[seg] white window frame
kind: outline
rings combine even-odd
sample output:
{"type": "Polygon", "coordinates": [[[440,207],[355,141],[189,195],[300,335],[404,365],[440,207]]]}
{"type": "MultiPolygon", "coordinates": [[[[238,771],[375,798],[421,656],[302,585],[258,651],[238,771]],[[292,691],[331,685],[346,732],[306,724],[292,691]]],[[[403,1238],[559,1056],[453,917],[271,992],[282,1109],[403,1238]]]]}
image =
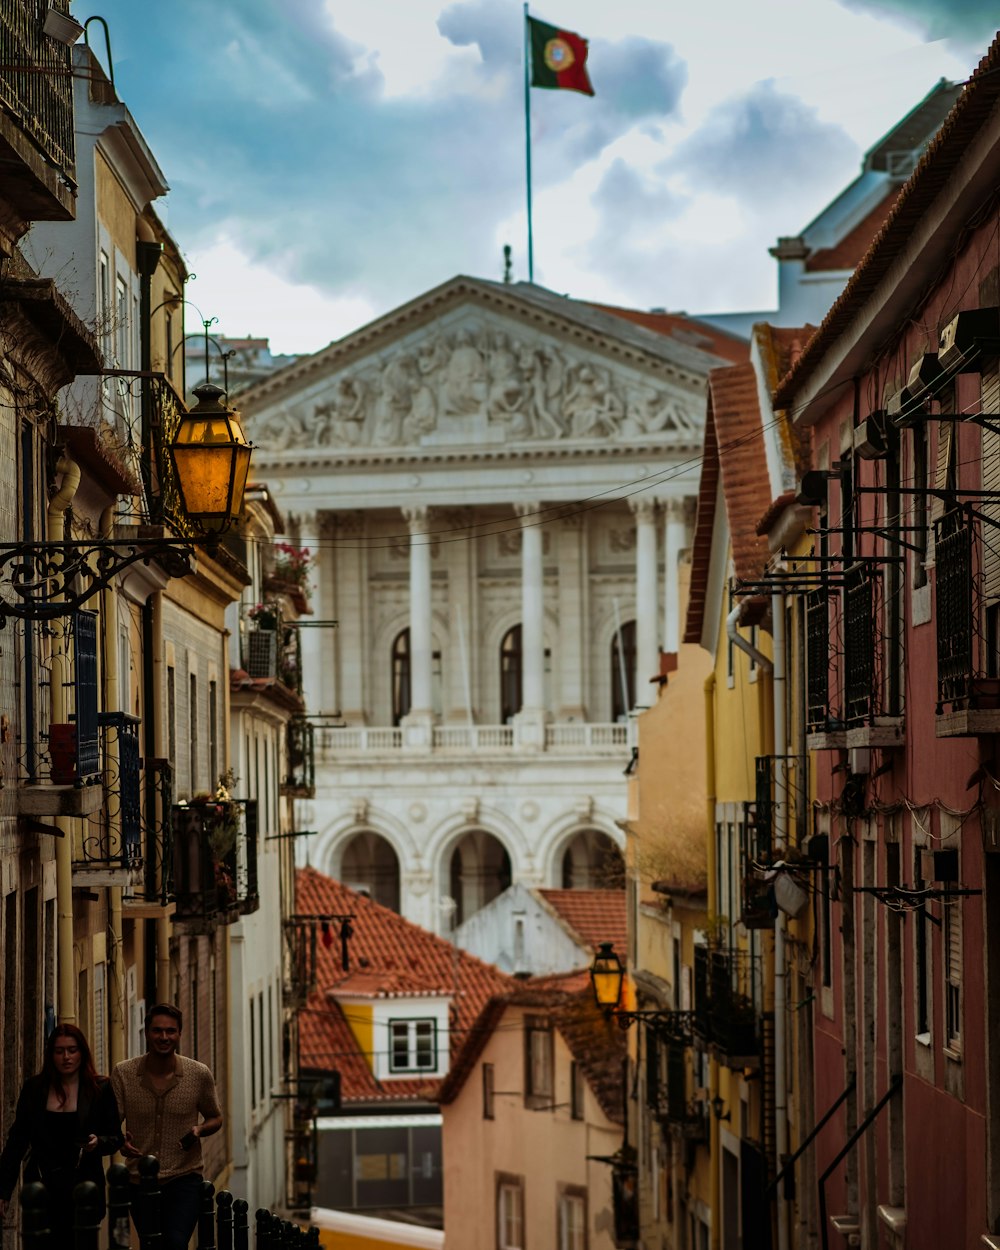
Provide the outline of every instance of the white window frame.
{"type": "Polygon", "coordinates": [[[587,1231],[586,1222],[586,1201],[580,1194],[565,1192],[559,1196],[559,1227],[558,1250],[586,1250],[587,1231]]]}
{"type": "Polygon", "coordinates": [[[524,1250],[523,1201],[523,1185],[509,1181],[501,1181],[497,1190],[497,1242],[498,1250],[524,1250]]]}
{"type": "Polygon", "coordinates": [[[425,1074],[436,1072],[438,1065],[438,1021],[432,1017],[411,1018],[393,1018],[388,1021],[389,1043],[389,1072],[394,1075],[406,1073],[425,1074]],[[402,1063],[397,1057],[396,1038],[401,1035],[406,1037],[406,1060],[402,1063]],[[429,1051],[421,1044],[428,1035],[430,1039],[429,1051]],[[430,1062],[419,1062],[423,1053],[430,1062]]]}

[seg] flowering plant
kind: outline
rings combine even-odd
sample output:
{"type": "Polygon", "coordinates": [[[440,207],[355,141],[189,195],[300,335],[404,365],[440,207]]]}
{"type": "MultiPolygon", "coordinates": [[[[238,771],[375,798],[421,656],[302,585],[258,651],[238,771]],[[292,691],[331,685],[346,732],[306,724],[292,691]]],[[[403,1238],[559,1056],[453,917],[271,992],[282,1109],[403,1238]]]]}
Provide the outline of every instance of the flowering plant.
{"type": "Polygon", "coordinates": [[[287,543],[280,543],[275,545],[275,555],[273,574],[278,579],[305,588],[308,578],[311,556],[309,548],[297,548],[287,543]]]}
{"type": "Polygon", "coordinates": [[[247,613],[247,618],[256,628],[272,630],[277,628],[281,611],[280,604],[274,600],[266,600],[251,607],[247,613]]]}

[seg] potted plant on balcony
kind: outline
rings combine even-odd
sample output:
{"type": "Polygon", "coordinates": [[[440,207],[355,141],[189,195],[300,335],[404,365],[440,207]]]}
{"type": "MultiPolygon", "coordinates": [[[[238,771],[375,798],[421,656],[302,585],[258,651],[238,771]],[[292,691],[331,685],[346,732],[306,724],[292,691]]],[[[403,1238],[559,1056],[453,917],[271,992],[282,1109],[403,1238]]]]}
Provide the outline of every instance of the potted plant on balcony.
{"type": "Polygon", "coordinates": [[[311,554],[308,548],[298,548],[288,543],[277,543],[274,549],[274,559],[270,576],[267,583],[268,588],[288,594],[300,611],[308,611],[309,581],[309,574],[311,566],[311,554]]]}
{"type": "Polygon", "coordinates": [[[247,644],[244,663],[247,673],[254,678],[272,678],[276,676],[277,649],[278,631],[281,619],[281,608],[277,600],[269,599],[255,605],[247,613],[248,631],[246,640],[247,644]]]}

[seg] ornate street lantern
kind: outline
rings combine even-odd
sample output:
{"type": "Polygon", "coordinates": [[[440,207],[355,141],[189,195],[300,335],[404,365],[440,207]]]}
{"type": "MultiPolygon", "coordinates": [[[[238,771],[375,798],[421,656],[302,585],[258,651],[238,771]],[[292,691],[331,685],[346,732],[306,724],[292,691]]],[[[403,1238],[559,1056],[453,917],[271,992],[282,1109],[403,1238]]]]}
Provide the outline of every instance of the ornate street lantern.
{"type": "Polygon", "coordinates": [[[239,516],[248,475],[252,449],[243,432],[237,413],[221,400],[225,393],[219,386],[206,382],[193,389],[199,401],[181,420],[171,450],[183,508],[192,521],[208,534],[222,534],[239,516]]]}
{"type": "Polygon", "coordinates": [[[614,950],[613,943],[600,943],[590,970],[590,977],[597,1006],[608,1012],[617,1007],[620,999],[624,972],[620,959],[614,950]]]}

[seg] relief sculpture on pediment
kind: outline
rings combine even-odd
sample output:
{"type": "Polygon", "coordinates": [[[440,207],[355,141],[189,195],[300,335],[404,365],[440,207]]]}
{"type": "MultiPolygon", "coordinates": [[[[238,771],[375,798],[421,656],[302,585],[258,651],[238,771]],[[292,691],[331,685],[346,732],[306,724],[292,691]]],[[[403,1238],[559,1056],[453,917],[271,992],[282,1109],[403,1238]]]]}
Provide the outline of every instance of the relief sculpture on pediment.
{"type": "Polygon", "coordinates": [[[340,448],[497,444],[533,440],[590,440],[655,438],[697,430],[702,420],[695,400],[599,360],[572,347],[560,346],[528,331],[519,335],[514,326],[471,322],[450,330],[437,329],[355,365],[332,380],[327,391],[310,402],[274,408],[253,431],[260,445],[277,451],[309,447],[340,448]]]}

